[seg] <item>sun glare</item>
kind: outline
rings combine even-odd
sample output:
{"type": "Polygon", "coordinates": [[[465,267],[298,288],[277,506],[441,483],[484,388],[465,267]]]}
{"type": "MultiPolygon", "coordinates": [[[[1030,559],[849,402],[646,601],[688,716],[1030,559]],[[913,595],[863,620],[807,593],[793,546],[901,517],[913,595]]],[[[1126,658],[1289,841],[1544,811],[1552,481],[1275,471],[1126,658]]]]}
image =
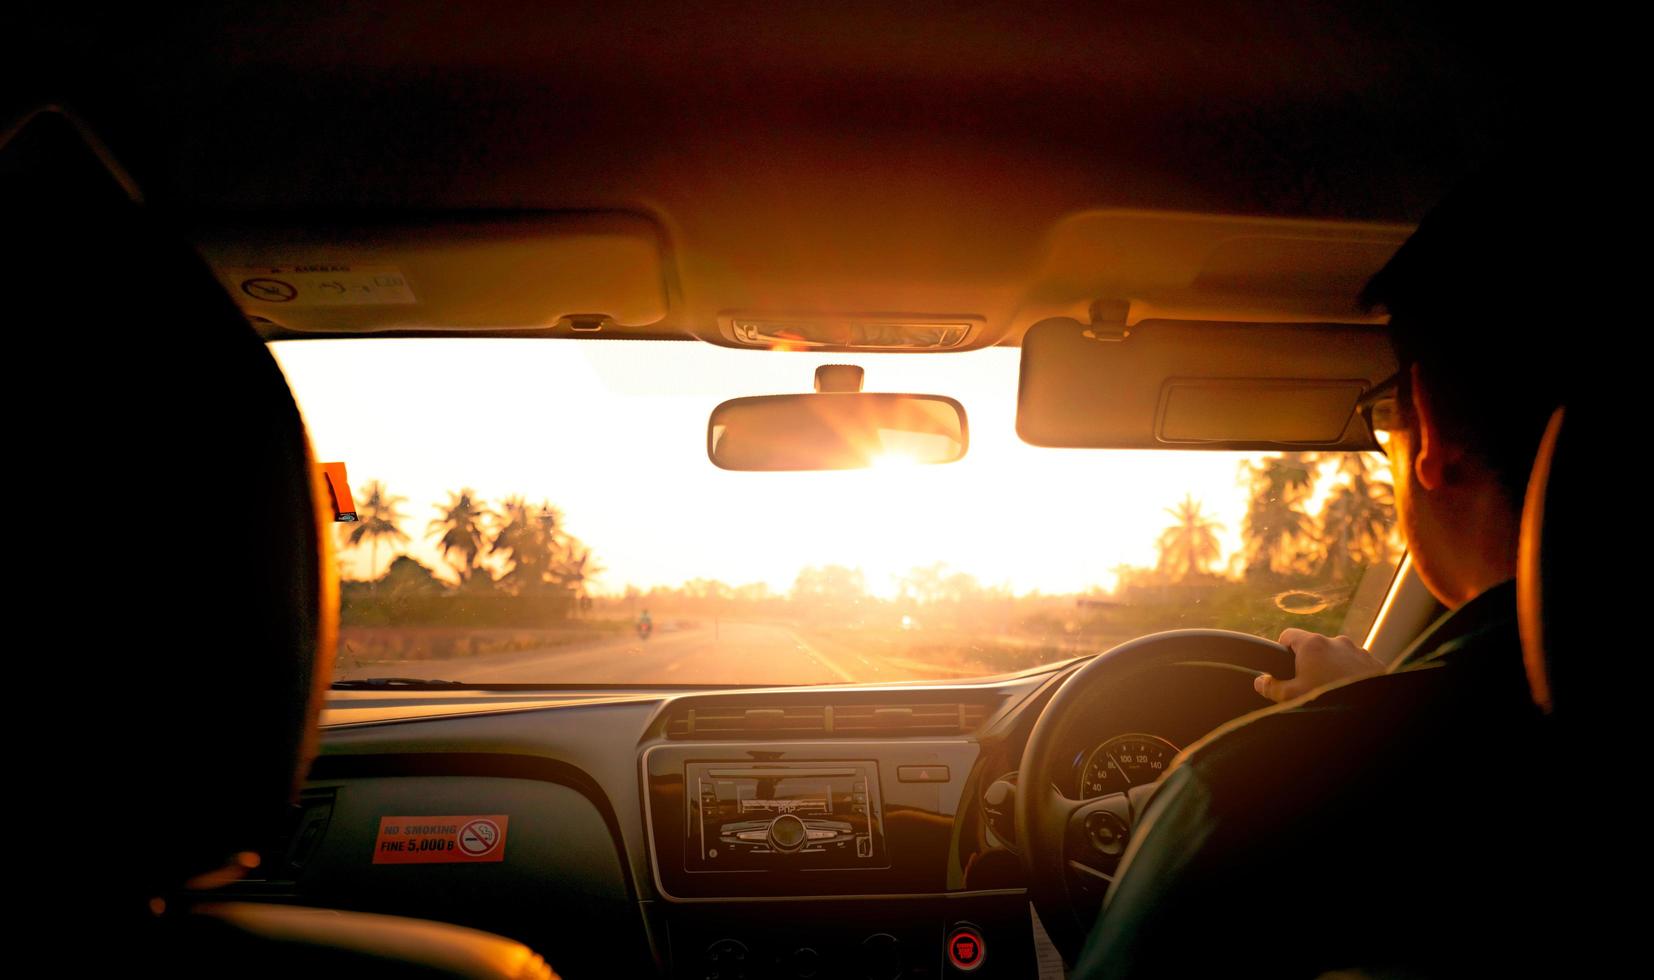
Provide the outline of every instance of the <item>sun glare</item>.
{"type": "Polygon", "coordinates": [[[878,469],[911,469],[920,465],[919,461],[910,454],[901,452],[884,452],[874,456],[871,460],[871,465],[878,469]]]}
{"type": "MultiPolygon", "coordinates": [[[[929,392],[957,397],[969,412],[971,448],[959,461],[929,466],[956,453],[958,443],[884,438],[867,469],[826,472],[730,472],[713,467],[706,455],[707,421],[715,405],[732,397],[806,391],[816,364],[840,362],[843,356],[727,350],[708,345],[445,340],[289,341],[273,346],[300,400],[320,458],[346,462],[354,487],[381,480],[399,509],[403,534],[342,552],[347,577],[371,579],[404,553],[449,580],[463,554],[443,551],[437,528],[460,490],[471,490],[489,527],[513,500],[556,508],[559,532],[577,538],[593,555],[589,588],[600,595],[701,580],[763,585],[785,595],[805,567],[859,568],[872,594],[893,594],[902,575],[934,564],[1016,592],[1079,593],[1114,583],[1117,567],[1154,568],[1176,503],[1189,496],[1212,523],[1219,555],[1212,568],[1227,571],[1241,547],[1248,495],[1237,468],[1247,457],[1229,453],[1056,451],[1029,446],[1014,434],[1018,351],[1003,348],[934,356],[863,356],[870,390],[929,392]]],[[[499,556],[484,552],[476,560],[504,568],[499,556]]]]}

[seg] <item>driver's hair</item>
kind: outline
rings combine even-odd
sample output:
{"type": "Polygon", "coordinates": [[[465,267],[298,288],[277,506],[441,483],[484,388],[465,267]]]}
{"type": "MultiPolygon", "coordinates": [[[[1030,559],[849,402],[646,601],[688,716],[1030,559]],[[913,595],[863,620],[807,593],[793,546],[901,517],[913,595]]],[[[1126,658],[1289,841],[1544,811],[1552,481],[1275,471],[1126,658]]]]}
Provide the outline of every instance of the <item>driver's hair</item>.
{"type": "Polygon", "coordinates": [[[1364,289],[1359,299],[1366,309],[1384,308],[1390,315],[1390,336],[1401,370],[1398,404],[1403,424],[1412,427],[1410,368],[1417,364],[1446,434],[1493,471],[1513,508],[1519,511],[1536,451],[1550,415],[1561,402],[1568,374],[1563,368],[1563,345],[1573,342],[1557,322],[1535,323],[1540,316],[1554,316],[1572,284],[1558,262],[1562,249],[1587,244],[1559,239],[1556,220],[1531,205],[1547,184],[1507,172],[1467,180],[1436,207],[1364,289]]]}

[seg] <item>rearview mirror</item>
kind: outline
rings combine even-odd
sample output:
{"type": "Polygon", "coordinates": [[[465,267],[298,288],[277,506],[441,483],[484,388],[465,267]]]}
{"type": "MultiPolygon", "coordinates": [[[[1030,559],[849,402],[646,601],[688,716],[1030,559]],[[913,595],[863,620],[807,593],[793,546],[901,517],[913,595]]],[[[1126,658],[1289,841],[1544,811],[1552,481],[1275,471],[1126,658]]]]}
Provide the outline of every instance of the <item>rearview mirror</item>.
{"type": "Polygon", "coordinates": [[[968,447],[968,425],[964,408],[958,401],[943,396],[887,393],[841,392],[737,398],[720,404],[709,419],[707,442],[709,459],[721,469],[748,471],[783,471],[853,469],[887,463],[949,463],[962,458],[968,447]]]}

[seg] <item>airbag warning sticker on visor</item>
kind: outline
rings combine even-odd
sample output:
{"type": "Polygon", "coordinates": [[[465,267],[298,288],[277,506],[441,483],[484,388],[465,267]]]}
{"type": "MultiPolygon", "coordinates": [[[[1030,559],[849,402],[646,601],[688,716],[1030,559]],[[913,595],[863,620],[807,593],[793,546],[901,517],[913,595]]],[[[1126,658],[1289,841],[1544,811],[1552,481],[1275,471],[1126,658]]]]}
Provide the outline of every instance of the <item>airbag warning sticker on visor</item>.
{"type": "Polygon", "coordinates": [[[503,861],[508,819],[507,814],[463,816],[386,816],[381,818],[374,850],[373,863],[471,863],[503,861]]]}
{"type": "Polygon", "coordinates": [[[242,301],[252,300],[254,306],[335,306],[413,304],[417,300],[399,268],[388,265],[323,264],[315,265],[247,267],[225,270],[242,301]]]}

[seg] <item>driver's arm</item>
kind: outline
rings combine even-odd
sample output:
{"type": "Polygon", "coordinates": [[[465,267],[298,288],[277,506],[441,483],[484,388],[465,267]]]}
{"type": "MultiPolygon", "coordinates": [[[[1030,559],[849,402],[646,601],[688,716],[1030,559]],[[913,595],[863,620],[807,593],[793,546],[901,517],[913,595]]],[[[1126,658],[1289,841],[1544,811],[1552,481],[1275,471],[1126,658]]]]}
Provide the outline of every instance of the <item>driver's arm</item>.
{"type": "MultiPolygon", "coordinates": [[[[1140,818],[1102,912],[1071,975],[1076,980],[1234,975],[1313,976],[1327,965],[1329,950],[1354,957],[1384,928],[1372,905],[1393,882],[1411,836],[1398,836],[1387,790],[1402,779],[1383,764],[1367,779],[1353,778],[1355,767],[1374,764],[1378,748],[1401,731],[1412,692],[1378,679],[1321,690],[1317,696],[1269,708],[1222,726],[1195,746],[1170,771],[1140,818]]],[[[1423,676],[1390,676],[1410,689],[1423,676]]]]}
{"type": "MultiPolygon", "coordinates": [[[[1174,768],[1147,808],[1100,915],[1070,976],[1071,980],[1115,980],[1239,976],[1314,976],[1306,961],[1324,937],[1312,934],[1319,926],[1294,914],[1301,905],[1305,883],[1292,867],[1298,844],[1286,828],[1261,827],[1244,813],[1235,813],[1232,796],[1209,782],[1198,767],[1186,764],[1174,768]]],[[[1327,894],[1314,902],[1337,900],[1327,894]]]]}
{"type": "Polygon", "coordinates": [[[1193,964],[1180,944],[1209,942],[1205,929],[1211,918],[1188,904],[1201,896],[1182,894],[1188,882],[1211,882],[1201,866],[1211,857],[1210,836],[1218,830],[1209,790],[1192,765],[1174,767],[1146,809],[1106,899],[1102,914],[1069,976],[1077,979],[1183,975],[1193,964]]]}

